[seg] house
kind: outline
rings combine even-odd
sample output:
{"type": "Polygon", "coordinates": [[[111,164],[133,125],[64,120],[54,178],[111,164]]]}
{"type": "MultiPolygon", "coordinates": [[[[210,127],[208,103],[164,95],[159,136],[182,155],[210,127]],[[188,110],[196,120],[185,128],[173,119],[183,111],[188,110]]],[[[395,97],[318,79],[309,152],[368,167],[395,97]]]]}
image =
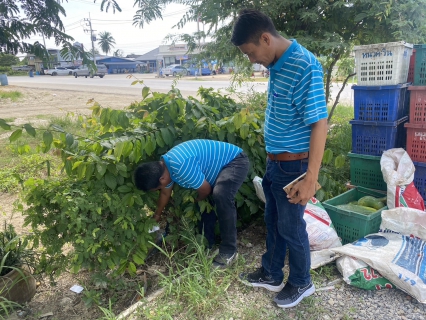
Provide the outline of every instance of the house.
{"type": "Polygon", "coordinates": [[[136,57],[134,57],[135,61],[142,63],[140,64],[145,64],[146,66],[147,71],[152,72],[156,72],[157,70],[157,65],[159,65],[159,61],[161,62],[161,60],[156,60],[159,53],[159,48],[156,48],[142,55],[140,55],[136,57]]]}
{"type": "Polygon", "coordinates": [[[112,56],[114,57],[106,57],[98,59],[97,57],[96,62],[98,64],[103,64],[107,67],[108,71],[109,74],[128,73],[138,72],[137,71],[137,63],[135,60],[127,58],[112,56]]]}

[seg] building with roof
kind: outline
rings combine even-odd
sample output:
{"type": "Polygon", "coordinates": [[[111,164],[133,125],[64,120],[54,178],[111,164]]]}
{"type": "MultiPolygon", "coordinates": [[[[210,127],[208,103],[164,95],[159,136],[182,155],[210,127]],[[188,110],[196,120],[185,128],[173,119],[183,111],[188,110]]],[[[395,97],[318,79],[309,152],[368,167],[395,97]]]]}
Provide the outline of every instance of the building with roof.
{"type": "Polygon", "coordinates": [[[96,63],[99,64],[103,64],[107,67],[108,71],[109,74],[130,73],[138,72],[137,67],[137,61],[128,58],[118,57],[112,56],[114,57],[106,57],[98,59],[96,59],[96,63]]]}

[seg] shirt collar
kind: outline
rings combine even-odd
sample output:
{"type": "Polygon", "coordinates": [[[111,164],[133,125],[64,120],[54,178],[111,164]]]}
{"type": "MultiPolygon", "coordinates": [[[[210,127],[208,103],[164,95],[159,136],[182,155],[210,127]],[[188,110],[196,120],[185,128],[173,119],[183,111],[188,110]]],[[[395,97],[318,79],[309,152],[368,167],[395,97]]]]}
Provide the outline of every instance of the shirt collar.
{"type": "Polygon", "coordinates": [[[295,49],[297,45],[298,45],[296,40],[294,39],[288,39],[293,42],[291,44],[287,49],[275,63],[276,64],[272,63],[268,66],[268,69],[272,69],[275,71],[279,71],[283,65],[290,56],[295,49]]]}

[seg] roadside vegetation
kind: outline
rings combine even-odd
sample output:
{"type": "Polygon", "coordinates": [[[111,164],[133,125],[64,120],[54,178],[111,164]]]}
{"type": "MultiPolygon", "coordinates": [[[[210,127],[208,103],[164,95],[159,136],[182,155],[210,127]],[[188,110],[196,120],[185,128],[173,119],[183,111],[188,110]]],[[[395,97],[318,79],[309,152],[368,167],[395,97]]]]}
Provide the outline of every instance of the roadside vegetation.
{"type": "MultiPolygon", "coordinates": [[[[167,221],[170,227],[165,246],[159,249],[165,257],[161,259],[167,270],[161,273],[159,285],[137,276],[138,270],[144,270],[144,265],[155,239],[148,231],[154,223],[151,217],[156,201],[156,195],[138,191],[132,186],[132,171],[139,162],[156,159],[169,148],[180,141],[196,138],[207,138],[231,142],[243,147],[249,155],[252,165],[249,175],[237,196],[240,231],[257,220],[261,221],[263,205],[256,195],[251,180],[255,175],[262,176],[265,166],[265,156],[262,131],[266,93],[248,92],[235,100],[208,89],[200,89],[201,100],[183,98],[175,87],[167,94],[155,93],[145,86],[142,90],[143,99],[122,110],[105,109],[94,101],[90,117],[72,114],[58,118],[45,117],[41,124],[12,125],[14,119],[0,121],[0,134],[10,132],[9,143],[3,139],[0,153],[3,165],[0,171],[0,191],[9,193],[22,192],[22,199],[15,208],[24,216],[26,226],[33,230],[29,238],[41,251],[39,269],[54,282],[61,272],[78,272],[83,268],[89,271],[90,276],[86,281],[83,296],[87,306],[100,306],[105,314],[119,313],[122,299],[144,299],[148,286],[163,287],[165,296],[153,310],[151,305],[140,311],[147,318],[158,319],[169,314],[171,318],[183,312],[189,316],[202,316],[221,309],[229,303],[223,292],[237,283],[236,272],[248,263],[242,257],[232,271],[211,272],[209,257],[205,252],[202,238],[194,232],[198,217],[198,210],[195,206],[193,191],[177,188],[173,195],[174,205],[168,207],[167,221]],[[64,253],[64,246],[74,248],[64,253]],[[122,243],[118,251],[115,243],[122,243]]],[[[317,196],[320,201],[336,196],[345,190],[345,184],[349,178],[349,164],[346,155],[351,147],[350,121],[353,111],[352,107],[338,106],[331,123],[320,178],[323,189],[317,196]]],[[[259,314],[249,307],[244,315],[248,320],[259,314]]],[[[209,210],[209,203],[200,202],[201,210],[209,210]]],[[[135,84],[144,84],[136,79],[135,84]]]]}
{"type": "Polygon", "coordinates": [[[0,99],[9,99],[15,102],[23,96],[21,92],[17,91],[4,91],[0,90],[0,99]]]}

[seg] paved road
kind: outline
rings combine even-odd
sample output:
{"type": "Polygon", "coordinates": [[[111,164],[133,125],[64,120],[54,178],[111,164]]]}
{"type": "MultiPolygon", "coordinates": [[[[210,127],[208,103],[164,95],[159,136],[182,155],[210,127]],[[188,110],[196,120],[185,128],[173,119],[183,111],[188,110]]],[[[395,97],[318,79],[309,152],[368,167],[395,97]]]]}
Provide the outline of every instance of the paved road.
{"type": "MultiPolygon", "coordinates": [[[[18,77],[9,77],[8,81],[10,85],[25,87],[45,89],[52,89],[114,94],[140,94],[141,86],[137,85],[131,86],[131,82],[136,78],[127,78],[128,75],[122,75],[107,75],[102,79],[97,77],[93,78],[85,78],[83,77],[75,78],[71,76],[36,76],[32,78],[26,76],[18,77]]],[[[199,87],[202,86],[207,88],[211,87],[217,90],[224,91],[230,84],[229,79],[229,75],[218,75],[214,77],[210,76],[200,77],[196,79],[192,77],[179,79],[176,86],[184,96],[195,95],[199,87]]],[[[171,77],[160,78],[156,78],[154,74],[139,74],[135,75],[154,91],[165,92],[169,91],[175,78],[171,77]]],[[[242,92],[246,92],[251,88],[257,92],[262,92],[267,90],[267,82],[248,82],[236,91],[242,92]]],[[[352,105],[353,97],[353,92],[348,85],[341,95],[340,100],[343,103],[352,105]]],[[[337,83],[332,86],[332,97],[335,97],[340,87],[337,83]]]]}

